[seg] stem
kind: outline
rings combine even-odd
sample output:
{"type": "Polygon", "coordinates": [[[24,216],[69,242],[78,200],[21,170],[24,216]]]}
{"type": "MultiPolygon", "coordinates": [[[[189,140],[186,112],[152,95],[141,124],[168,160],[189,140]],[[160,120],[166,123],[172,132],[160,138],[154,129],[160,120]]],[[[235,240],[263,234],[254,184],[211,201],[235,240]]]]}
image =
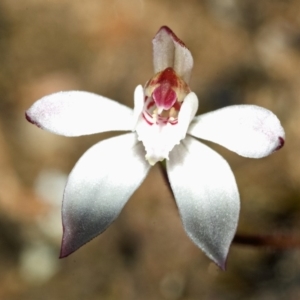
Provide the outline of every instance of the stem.
{"type": "Polygon", "coordinates": [[[238,233],[234,236],[233,243],[235,244],[242,245],[246,245],[256,247],[269,247],[273,249],[278,249],[280,250],[296,248],[300,248],[300,239],[294,236],[290,235],[275,234],[273,235],[246,235],[238,233]]]}

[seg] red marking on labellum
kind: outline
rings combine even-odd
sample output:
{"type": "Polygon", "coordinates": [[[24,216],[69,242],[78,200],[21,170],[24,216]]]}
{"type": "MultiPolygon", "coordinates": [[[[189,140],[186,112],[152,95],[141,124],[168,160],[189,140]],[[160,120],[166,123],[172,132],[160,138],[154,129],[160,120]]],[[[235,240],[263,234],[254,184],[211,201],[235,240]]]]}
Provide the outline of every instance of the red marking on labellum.
{"type": "Polygon", "coordinates": [[[142,115],[144,119],[148,124],[152,126],[154,124],[150,122],[147,118],[144,113],[142,115]]]}
{"type": "Polygon", "coordinates": [[[275,148],[274,152],[279,150],[280,149],[284,146],[285,142],[284,138],[280,137],[278,137],[279,143],[279,145],[275,148]]]}
{"type": "Polygon", "coordinates": [[[170,86],[174,87],[178,87],[180,83],[179,84],[179,80],[178,76],[174,70],[170,67],[167,68],[158,74],[158,76],[153,78],[149,83],[149,85],[162,84],[166,84],[167,82],[170,86]]]}
{"type": "Polygon", "coordinates": [[[164,82],[156,88],[155,89],[153,93],[153,97],[157,106],[160,107],[161,107],[165,110],[168,110],[173,106],[177,99],[177,95],[176,94],[168,82],[164,82]]]}

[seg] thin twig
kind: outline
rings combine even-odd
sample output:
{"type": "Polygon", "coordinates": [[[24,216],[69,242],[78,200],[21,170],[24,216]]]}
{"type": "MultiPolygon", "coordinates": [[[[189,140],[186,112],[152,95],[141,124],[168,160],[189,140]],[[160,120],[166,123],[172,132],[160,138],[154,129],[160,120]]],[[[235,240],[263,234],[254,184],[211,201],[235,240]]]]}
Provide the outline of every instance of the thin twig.
{"type": "Polygon", "coordinates": [[[239,234],[236,234],[233,240],[234,244],[251,246],[256,247],[268,247],[274,249],[284,250],[285,249],[300,248],[300,241],[299,237],[297,237],[290,235],[283,235],[279,234],[273,235],[248,235],[237,233],[239,234]]]}

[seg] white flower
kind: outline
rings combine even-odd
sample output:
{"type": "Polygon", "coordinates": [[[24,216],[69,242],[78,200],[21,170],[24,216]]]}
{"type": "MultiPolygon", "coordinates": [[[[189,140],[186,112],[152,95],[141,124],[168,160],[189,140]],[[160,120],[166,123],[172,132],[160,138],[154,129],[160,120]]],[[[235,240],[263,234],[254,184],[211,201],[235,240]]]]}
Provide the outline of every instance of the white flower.
{"type": "Polygon", "coordinates": [[[258,158],[266,156],[281,148],[284,143],[284,131],[275,115],[266,109],[252,105],[237,105],[224,108],[195,117],[198,106],[198,98],[187,85],[193,65],[193,59],[190,52],[183,43],[169,28],[164,26],[158,32],[153,40],[155,76],[146,83],[145,87],[138,86],[134,93],[134,110],[107,98],[86,92],[76,91],[62,92],[47,96],[34,103],[26,113],[27,120],[41,128],[64,136],[77,136],[109,131],[134,131],[129,133],[102,141],[90,148],[79,160],[69,176],[65,190],[62,209],[63,225],[63,237],[61,251],[61,258],[67,256],[105,230],[117,217],[128,200],[146,177],[151,165],[166,158],[166,169],[185,230],[194,243],[198,246],[217,264],[224,269],[229,247],[236,231],[240,207],[239,194],[234,176],[228,164],[221,156],[193,137],[215,142],[245,157],[258,158]]]}

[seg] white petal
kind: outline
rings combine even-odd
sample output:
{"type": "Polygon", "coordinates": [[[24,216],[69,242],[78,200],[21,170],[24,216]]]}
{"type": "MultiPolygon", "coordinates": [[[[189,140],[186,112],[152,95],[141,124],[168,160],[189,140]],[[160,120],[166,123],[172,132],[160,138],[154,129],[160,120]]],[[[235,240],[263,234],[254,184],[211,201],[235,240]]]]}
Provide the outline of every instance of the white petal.
{"type": "Polygon", "coordinates": [[[174,34],[170,28],[162,26],[152,41],[153,45],[153,49],[154,69],[155,73],[157,73],[164,70],[168,67],[172,67],[187,83],[190,77],[193,66],[193,58],[190,52],[182,41],[174,34]]]}
{"type": "Polygon", "coordinates": [[[173,149],[176,144],[179,144],[182,139],[185,138],[188,127],[191,121],[195,115],[197,111],[198,105],[198,99],[196,95],[192,92],[185,97],[178,116],[178,123],[173,125],[169,123],[165,124],[156,124],[150,125],[141,115],[136,128],[136,131],[138,135],[138,139],[142,141],[145,147],[147,153],[146,158],[149,162],[152,165],[169,157],[169,152],[173,149]]]}
{"type": "Polygon", "coordinates": [[[134,92],[134,102],[133,121],[133,129],[134,131],[136,127],[139,119],[142,113],[144,106],[144,91],[142,86],[140,85],[138,86],[137,86],[134,92]]]}
{"type": "Polygon", "coordinates": [[[26,112],[26,116],[29,121],[41,128],[57,134],[68,136],[77,136],[91,134],[108,131],[123,131],[132,130],[132,109],[107,98],[92,93],[80,91],[70,91],[66,92],[61,92],[49,95],[42,98],[33,104],[26,112]]]}
{"type": "Polygon", "coordinates": [[[192,92],[190,92],[184,99],[178,115],[178,123],[180,127],[181,133],[182,131],[181,139],[184,139],[186,135],[187,131],[192,120],[197,112],[198,108],[198,102],[199,104],[198,98],[196,94],[192,92]]]}
{"type": "Polygon", "coordinates": [[[188,136],[179,146],[176,146],[170,154],[170,159],[167,163],[167,170],[169,179],[179,210],[184,227],[188,235],[196,245],[200,247],[209,257],[224,270],[229,247],[236,231],[240,206],[238,190],[234,176],[228,164],[221,156],[205,145],[188,136]]]}
{"type": "Polygon", "coordinates": [[[145,153],[142,144],[136,140],[136,135],[132,133],[105,140],[91,147],[79,160],[70,174],[65,190],[62,210],[63,224],[64,229],[61,253],[61,257],[67,256],[92,239],[102,232],[115,220],[130,197],[143,181],[149,169],[149,165],[144,158],[145,153]]]}
{"type": "Polygon", "coordinates": [[[196,117],[190,126],[188,133],[196,137],[214,142],[223,146],[237,153],[242,156],[254,158],[260,158],[268,155],[281,148],[284,144],[285,133],[277,117],[270,111],[261,107],[253,105],[237,105],[230,106],[208,113],[196,117]]]}

